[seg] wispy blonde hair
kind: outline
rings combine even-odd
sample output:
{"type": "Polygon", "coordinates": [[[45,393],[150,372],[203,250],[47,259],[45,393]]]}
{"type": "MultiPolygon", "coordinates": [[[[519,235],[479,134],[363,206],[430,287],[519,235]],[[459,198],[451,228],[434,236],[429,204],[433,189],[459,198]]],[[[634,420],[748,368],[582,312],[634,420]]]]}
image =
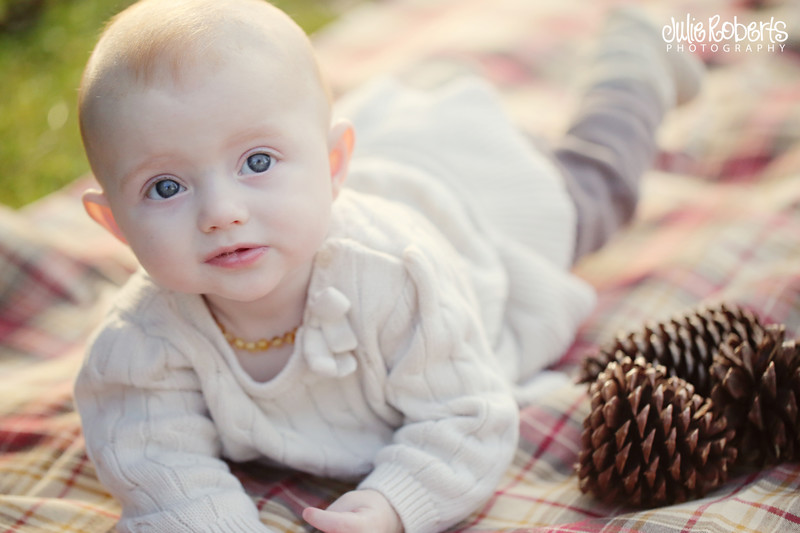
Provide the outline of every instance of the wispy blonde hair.
{"type": "Polygon", "coordinates": [[[158,76],[166,76],[178,84],[191,67],[201,64],[211,68],[229,52],[253,45],[259,53],[270,54],[278,61],[285,61],[293,74],[310,76],[309,82],[318,84],[325,99],[330,100],[327,87],[322,79],[310,42],[304,31],[285,13],[263,0],[140,0],[112,18],[106,26],[84,70],[78,97],[79,120],[82,136],[86,144],[90,120],[95,105],[104,98],[123,94],[130,84],[150,84],[158,76]]]}

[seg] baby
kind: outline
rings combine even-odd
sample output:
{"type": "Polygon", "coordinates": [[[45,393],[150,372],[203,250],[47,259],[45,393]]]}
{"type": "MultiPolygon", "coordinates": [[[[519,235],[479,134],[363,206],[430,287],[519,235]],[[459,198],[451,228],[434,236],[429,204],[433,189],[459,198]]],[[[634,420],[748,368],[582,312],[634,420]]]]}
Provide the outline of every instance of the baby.
{"type": "Polygon", "coordinates": [[[307,36],[283,13],[262,0],[142,0],[111,20],[86,66],[79,97],[80,125],[88,160],[102,190],[90,190],[83,198],[89,215],[131,248],[141,265],[94,336],[75,390],[89,454],[103,483],[122,504],[119,531],[269,532],[226,461],[255,461],[358,482],[326,509],[306,508],[302,518],[325,532],[439,532],[465,518],[490,496],[515,455],[518,433],[518,393],[564,353],[593,304],[593,291],[568,271],[574,260],[599,246],[633,214],[639,177],[655,151],[654,131],[667,109],[696,92],[697,75],[689,61],[663,53],[649,25],[622,14],[607,25],[581,108],[568,134],[552,155],[535,151],[504,115],[490,89],[476,80],[460,80],[423,91],[385,80],[342,101],[335,113],[307,36]]]}

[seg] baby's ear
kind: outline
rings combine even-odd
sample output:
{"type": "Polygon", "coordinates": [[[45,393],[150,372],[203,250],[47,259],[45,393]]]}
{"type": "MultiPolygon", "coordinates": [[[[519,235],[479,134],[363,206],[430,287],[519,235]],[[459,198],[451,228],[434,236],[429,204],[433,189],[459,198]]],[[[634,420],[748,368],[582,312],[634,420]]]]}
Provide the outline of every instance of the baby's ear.
{"type": "Polygon", "coordinates": [[[85,210],[92,219],[103,227],[123,243],[128,244],[119,228],[115,220],[106,196],[104,193],[95,189],[89,189],[83,194],[82,199],[85,210]]]}
{"type": "Polygon", "coordinates": [[[331,177],[334,195],[334,199],[343,185],[346,178],[350,159],[353,151],[355,139],[354,130],[352,124],[346,120],[340,119],[335,122],[330,131],[329,136],[329,156],[331,177]]]}

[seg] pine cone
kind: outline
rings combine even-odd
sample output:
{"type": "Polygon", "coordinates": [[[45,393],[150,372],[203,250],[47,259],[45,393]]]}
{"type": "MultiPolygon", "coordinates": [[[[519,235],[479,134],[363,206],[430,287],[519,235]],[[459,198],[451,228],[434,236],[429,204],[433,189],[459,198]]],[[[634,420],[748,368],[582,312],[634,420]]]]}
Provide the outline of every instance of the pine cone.
{"type": "Polygon", "coordinates": [[[582,447],[576,467],[582,492],[590,492],[607,503],[620,502],[642,506],[656,506],[683,501],[691,497],[699,497],[727,480],[728,467],[736,458],[736,449],[729,444],[734,433],[728,426],[724,416],[714,412],[710,401],[695,394],[692,384],[678,378],[667,378],[665,366],[649,364],[641,357],[633,361],[627,356],[618,361],[611,362],[590,387],[591,412],[585,420],[581,440],[582,447]]]}
{"type": "Polygon", "coordinates": [[[648,362],[656,362],[666,367],[668,375],[679,377],[693,384],[698,394],[705,396],[709,394],[711,387],[710,368],[721,344],[730,333],[735,333],[744,339],[750,339],[763,328],[754,314],[737,306],[727,306],[723,304],[713,307],[705,307],[677,316],[666,322],[646,324],[641,331],[618,335],[614,341],[602,347],[583,361],[580,382],[592,383],[609,362],[627,357],[634,359],[641,356],[648,362]]]}
{"type": "Polygon", "coordinates": [[[755,466],[762,466],[800,459],[800,419],[798,415],[798,401],[800,397],[800,348],[796,341],[785,341],[785,328],[781,325],[771,325],[748,343],[732,335],[715,358],[711,371],[715,383],[710,395],[718,411],[723,413],[737,433],[735,444],[740,451],[742,462],[755,466]]]}

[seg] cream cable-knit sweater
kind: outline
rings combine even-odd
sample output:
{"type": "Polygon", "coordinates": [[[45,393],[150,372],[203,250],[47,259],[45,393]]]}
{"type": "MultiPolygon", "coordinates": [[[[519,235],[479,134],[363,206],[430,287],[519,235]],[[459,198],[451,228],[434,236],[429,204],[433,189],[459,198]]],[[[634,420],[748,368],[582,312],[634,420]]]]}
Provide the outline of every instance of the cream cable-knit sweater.
{"type": "MultiPolygon", "coordinates": [[[[316,256],[303,323],[297,334],[294,352],[283,371],[268,383],[256,383],[241,369],[200,296],[163,291],[140,271],[121,292],[118,302],[98,331],[76,385],[76,400],[82,419],[88,452],[103,483],[123,505],[120,531],[266,532],[255,506],[220,457],[236,461],[263,460],[319,475],[361,480],[359,487],[381,491],[401,516],[407,533],[440,531],[467,515],[489,496],[512,459],[517,442],[518,416],[511,386],[559,358],[593,304],[592,291],[549,258],[499,234],[490,214],[476,212],[466,198],[432,176],[424,154],[436,145],[423,142],[417,159],[388,160],[366,142],[352,167],[354,186],[376,192],[391,183],[397,202],[346,189],[336,201],[330,235],[316,256]]],[[[471,162],[461,176],[468,184],[490,179],[502,187],[502,174],[486,174],[496,153],[487,149],[485,166],[471,162]]],[[[526,201],[529,209],[563,203],[565,192],[557,185],[526,201]]],[[[551,251],[570,238],[572,229],[553,227],[541,235],[554,241],[551,251]]],[[[473,88],[460,88],[446,99],[474,98],[473,88]]],[[[545,167],[528,167],[530,181],[545,167]]]]}

